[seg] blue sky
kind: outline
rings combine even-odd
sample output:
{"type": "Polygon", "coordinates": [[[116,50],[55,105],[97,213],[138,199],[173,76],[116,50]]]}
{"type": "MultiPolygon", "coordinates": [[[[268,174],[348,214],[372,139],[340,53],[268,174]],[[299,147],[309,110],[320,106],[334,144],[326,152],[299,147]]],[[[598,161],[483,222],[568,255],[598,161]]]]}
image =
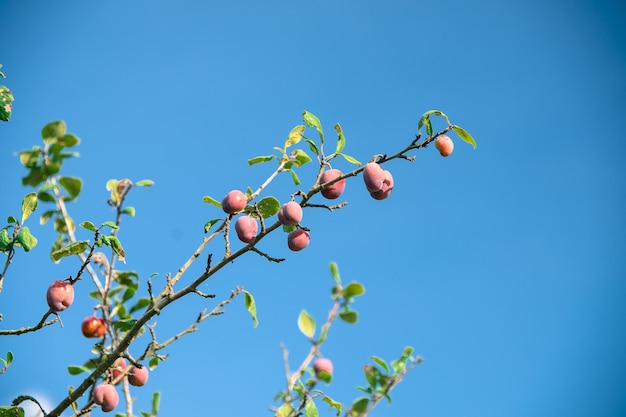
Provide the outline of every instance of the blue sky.
{"type": "MultiPolygon", "coordinates": [[[[67,163],[66,173],[84,178],[83,195],[71,208],[75,220],[112,221],[104,185],[109,178],[153,179],[155,187],[133,190],[130,201],[138,216],[124,221],[120,237],[128,253],[126,267],[139,273],[143,283],[151,273],[175,272],[201,240],[203,223],[221,213],[201,200],[207,194],[219,199],[232,188],[258,187],[270,172],[270,166],[247,167],[247,158],[272,153],[307,109],[319,116],[329,137],[336,122],[340,122],[347,138],[346,152],[365,162],[376,153],[396,153],[412,139],[421,113],[439,108],[475,136],[477,150],[457,139],[454,155],[443,160],[433,147],[415,152],[415,162],[393,161],[385,166],[394,174],[395,188],[390,198],[380,202],[369,198],[359,177],[348,182],[344,198],[350,205],[333,213],[311,209],[303,214],[313,240],[304,252],[289,253],[283,235],[270,236],[259,245],[263,251],[288,260],[278,266],[249,253],[204,285],[221,300],[238,284],[256,296],[260,325],[254,330],[241,300],[169,349],[170,358],[152,373],[147,387],[136,389],[136,411],[146,409],[151,391],[162,391],[161,415],[269,415],[273,397],[285,384],[279,343],[287,344],[294,367],[308,347],[295,322],[303,307],[321,321],[330,305],[328,263],[337,260],[344,281],[360,280],[368,291],[355,305],[361,316],[357,327],[337,323],[322,351],[335,362],[335,378],[326,393],[349,404],[363,380],[361,369],[372,354],[391,360],[408,344],[425,359],[394,392],[394,405],[378,407],[371,416],[471,417],[510,416],[626,416],[626,310],[625,139],[622,121],[626,106],[626,37],[623,32],[624,8],[616,1],[476,1],[426,2],[206,2],[126,2],[2,3],[3,37],[0,59],[15,100],[12,121],[0,125],[1,216],[16,215],[26,190],[19,185],[24,171],[14,153],[38,143],[40,128],[59,118],[81,139],[80,158],[67,163]]],[[[55,404],[80,380],[67,374],[66,365],[81,363],[90,356],[90,343],[78,331],[82,318],[91,313],[85,280],[74,304],[63,316],[65,326],[0,341],[0,354],[12,350],[16,361],[0,379],[0,403],[6,404],[19,394],[37,394],[55,404]]],[[[77,261],[66,259],[56,266],[47,260],[53,233],[32,220],[31,227],[40,243],[31,254],[17,254],[0,295],[1,328],[13,328],[34,324],[45,310],[44,295],[49,282],[76,273],[77,261]]],[[[203,308],[214,305],[198,297],[164,312],[156,322],[162,340],[185,328],[203,308]]],[[[296,189],[285,175],[266,191],[285,202],[296,189]]],[[[314,166],[302,170],[303,187],[311,182],[314,166]]],[[[202,271],[200,264],[189,272],[188,280],[202,271]]],[[[335,167],[348,171],[351,165],[338,161],[335,167]]],[[[221,244],[207,249],[219,256],[221,244]]],[[[334,415],[320,403],[321,415],[334,415]]]]}

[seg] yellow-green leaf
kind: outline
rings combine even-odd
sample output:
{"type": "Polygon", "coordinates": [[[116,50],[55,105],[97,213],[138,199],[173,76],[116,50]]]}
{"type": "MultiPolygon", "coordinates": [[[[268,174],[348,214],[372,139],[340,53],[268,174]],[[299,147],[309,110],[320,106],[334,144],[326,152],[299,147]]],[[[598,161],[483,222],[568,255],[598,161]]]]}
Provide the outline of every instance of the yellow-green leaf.
{"type": "Polygon", "coordinates": [[[255,329],[258,325],[258,321],[257,317],[256,306],[254,298],[251,293],[247,292],[249,291],[244,291],[244,296],[245,306],[247,310],[250,314],[254,323],[254,327],[255,329]]]}
{"type": "Polygon", "coordinates": [[[315,331],[315,321],[313,317],[309,315],[306,310],[302,310],[298,318],[297,324],[299,329],[303,334],[309,338],[313,338],[315,331]]]}
{"type": "Polygon", "coordinates": [[[37,206],[38,202],[37,194],[34,192],[28,194],[23,198],[21,212],[22,210],[22,216],[21,223],[23,224],[26,219],[34,212],[37,206]]]}
{"type": "Polygon", "coordinates": [[[472,145],[475,150],[476,148],[476,143],[472,136],[465,130],[459,126],[453,126],[453,129],[462,140],[472,145]]]}
{"type": "Polygon", "coordinates": [[[302,139],[304,131],[305,131],[305,126],[303,125],[298,125],[291,130],[285,143],[284,147],[285,149],[293,145],[298,143],[302,139]]]}

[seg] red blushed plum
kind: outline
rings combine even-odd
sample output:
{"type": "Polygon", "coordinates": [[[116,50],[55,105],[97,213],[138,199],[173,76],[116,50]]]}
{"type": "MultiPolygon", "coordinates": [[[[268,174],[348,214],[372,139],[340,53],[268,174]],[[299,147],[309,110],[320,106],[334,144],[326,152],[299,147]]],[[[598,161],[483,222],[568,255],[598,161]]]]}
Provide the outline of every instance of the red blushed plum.
{"type": "Polygon", "coordinates": [[[309,245],[310,241],[310,235],[308,231],[301,229],[297,229],[289,233],[288,238],[288,246],[290,250],[295,251],[299,251],[305,248],[309,245]]]}
{"type": "Polygon", "coordinates": [[[115,409],[119,402],[119,396],[114,386],[109,384],[100,384],[94,388],[92,397],[94,402],[98,405],[100,405],[103,412],[109,412],[115,409]]]}
{"type": "Polygon", "coordinates": [[[380,165],[374,162],[369,162],[371,163],[366,164],[363,171],[363,178],[367,189],[370,193],[379,191],[383,188],[385,175],[384,170],[380,165]]]}
{"type": "Polygon", "coordinates": [[[249,216],[240,216],[235,223],[235,230],[239,240],[245,243],[250,243],[255,240],[258,228],[257,221],[249,216]]]}
{"type": "MultiPolygon", "coordinates": [[[[336,182],[329,186],[322,189],[321,193],[325,198],[330,199],[335,199],[339,197],[343,192],[345,188],[345,179],[336,182]]],[[[335,179],[343,175],[342,171],[335,169],[330,169],[323,173],[320,179],[320,184],[322,185],[335,179]]]]}
{"type": "Polygon", "coordinates": [[[383,186],[380,191],[372,192],[370,194],[374,199],[379,200],[383,200],[387,198],[391,194],[394,184],[393,178],[390,172],[386,170],[384,170],[383,186]]]}
{"type": "Polygon", "coordinates": [[[149,372],[147,367],[143,366],[140,368],[133,366],[129,370],[128,377],[128,381],[131,385],[136,386],[141,386],[145,385],[147,381],[149,376],[149,372]]]}
{"type": "Polygon", "coordinates": [[[234,214],[240,212],[245,208],[247,203],[247,199],[244,193],[238,190],[232,190],[226,195],[222,201],[222,205],[223,211],[229,214],[234,214]]]}
{"type": "Polygon", "coordinates": [[[101,318],[91,316],[84,319],[82,323],[81,329],[84,336],[88,338],[99,338],[104,336],[106,329],[106,322],[101,318]]]}
{"type": "Polygon", "coordinates": [[[47,290],[46,299],[51,310],[55,312],[60,312],[66,310],[72,303],[74,299],[74,291],[73,287],[69,282],[60,280],[54,280],[47,290]]]}
{"type": "Polygon", "coordinates": [[[126,362],[123,358],[119,358],[114,361],[114,362],[111,368],[111,375],[114,381],[117,379],[116,385],[123,381],[123,377],[118,380],[119,376],[123,373],[127,366],[126,362]]]}
{"type": "Polygon", "coordinates": [[[454,148],[454,144],[451,138],[445,135],[440,135],[435,141],[435,145],[436,149],[440,152],[441,156],[446,157],[452,154],[454,148]]]}
{"type": "Polygon", "coordinates": [[[301,206],[297,202],[291,201],[282,206],[278,213],[278,218],[281,224],[288,226],[295,226],[301,222],[303,215],[303,211],[301,206]]]}
{"type": "Polygon", "coordinates": [[[319,358],[314,361],[313,368],[317,377],[319,377],[321,372],[326,372],[327,374],[332,375],[333,371],[333,365],[331,361],[329,359],[325,358],[319,358]]]}

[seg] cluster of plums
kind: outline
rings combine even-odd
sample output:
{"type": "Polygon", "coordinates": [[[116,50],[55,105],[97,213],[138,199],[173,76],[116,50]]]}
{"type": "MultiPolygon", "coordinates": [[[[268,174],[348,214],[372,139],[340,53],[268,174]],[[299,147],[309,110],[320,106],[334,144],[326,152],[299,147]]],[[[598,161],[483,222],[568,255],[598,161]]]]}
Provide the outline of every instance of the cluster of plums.
{"type": "MultiPolygon", "coordinates": [[[[47,291],[46,298],[48,305],[53,312],[60,312],[66,310],[72,303],[74,299],[74,291],[73,286],[70,282],[61,280],[56,280],[52,282],[47,291]]],[[[94,403],[101,406],[102,411],[109,412],[115,409],[119,402],[119,396],[114,386],[108,383],[101,383],[94,388],[92,395],[94,403]]],[[[99,338],[103,337],[106,331],[106,320],[95,316],[89,316],[84,319],[81,325],[81,330],[84,336],[88,338],[99,338]]],[[[134,386],[142,386],[146,384],[149,376],[148,368],[145,366],[138,367],[131,365],[125,376],[130,384],[134,386]]],[[[119,377],[127,368],[126,361],[122,358],[118,358],[114,363],[110,373],[112,380],[118,380],[117,383],[121,382],[123,378],[119,377]]]]}
{"type": "MultiPolygon", "coordinates": [[[[256,219],[248,215],[244,215],[237,218],[235,222],[235,231],[239,240],[245,243],[252,243],[256,238],[258,231],[258,224],[256,219]]],[[[282,206],[277,215],[280,222],[286,226],[296,226],[301,222],[303,215],[302,207],[294,201],[290,201],[282,206]]],[[[247,199],[244,193],[238,190],[232,190],[222,199],[222,209],[228,214],[236,214],[244,210],[247,203],[247,199]]],[[[292,251],[298,251],[307,247],[310,241],[310,235],[308,231],[303,229],[296,229],[289,233],[287,240],[288,246],[292,251]]]]}
{"type": "MultiPolygon", "coordinates": [[[[373,199],[384,200],[392,193],[394,182],[392,174],[375,162],[370,162],[363,168],[363,177],[366,188],[373,199]]],[[[322,196],[330,200],[339,198],[345,190],[346,183],[345,179],[336,180],[344,174],[338,169],[328,169],[322,173],[320,180],[322,196]],[[331,185],[324,185],[334,181],[331,185]]],[[[250,216],[244,215],[237,218],[235,222],[235,229],[238,239],[245,243],[251,243],[255,241],[258,231],[257,220],[250,216]]],[[[303,218],[302,207],[294,201],[290,201],[282,206],[278,213],[279,222],[286,226],[297,226],[303,218]]],[[[228,214],[237,214],[244,210],[248,201],[246,196],[241,190],[232,190],[222,199],[222,209],[228,214]]],[[[310,242],[310,234],[308,230],[297,228],[288,234],[287,242],[290,250],[299,251],[307,247],[310,242]]],[[[442,156],[447,157],[453,152],[454,145],[451,139],[445,135],[440,135],[435,141],[435,146],[442,156]]]]}
{"type": "MultiPolygon", "coordinates": [[[[109,412],[115,409],[119,402],[119,395],[113,384],[109,383],[101,383],[95,387],[92,394],[92,398],[95,404],[100,405],[103,412],[109,412]]],[[[127,372],[125,377],[131,385],[139,387],[145,385],[149,376],[149,372],[147,366],[138,367],[131,365],[127,372]]],[[[111,369],[111,377],[115,382],[117,379],[116,385],[122,381],[121,374],[126,371],[127,366],[126,361],[122,358],[117,358],[111,369]]]]}

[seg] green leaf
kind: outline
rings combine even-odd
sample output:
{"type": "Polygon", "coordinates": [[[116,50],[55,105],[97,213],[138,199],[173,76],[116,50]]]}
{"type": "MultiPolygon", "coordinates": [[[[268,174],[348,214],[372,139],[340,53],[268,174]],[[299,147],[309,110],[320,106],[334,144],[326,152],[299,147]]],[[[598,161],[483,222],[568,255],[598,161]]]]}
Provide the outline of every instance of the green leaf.
{"type": "Polygon", "coordinates": [[[33,147],[33,150],[26,150],[19,152],[20,162],[27,168],[32,168],[36,166],[39,161],[39,157],[42,152],[41,147],[33,147]]]}
{"type": "Polygon", "coordinates": [[[347,285],[343,292],[344,297],[347,298],[358,296],[364,294],[365,290],[364,286],[361,284],[357,282],[351,282],[351,283],[347,285]]]}
{"type": "Polygon", "coordinates": [[[315,127],[320,137],[321,142],[323,145],[324,141],[324,136],[323,131],[320,120],[313,114],[307,111],[303,111],[303,120],[308,127],[315,127]]]}
{"type": "Polygon", "coordinates": [[[309,399],[306,404],[305,407],[305,417],[319,417],[319,413],[317,408],[313,400],[309,399]]]}
{"type": "Polygon", "coordinates": [[[9,249],[11,245],[12,241],[11,237],[10,237],[6,228],[2,228],[1,230],[0,228],[0,251],[4,251],[9,249]]]}
{"type": "Polygon", "coordinates": [[[145,308],[150,305],[150,300],[147,298],[140,298],[135,305],[130,308],[129,313],[130,314],[134,313],[136,311],[141,310],[145,308]]]}
{"type": "Polygon", "coordinates": [[[141,180],[135,183],[135,186],[144,187],[149,187],[153,185],[154,185],[154,181],[147,179],[143,180],[141,180]]]}
{"type": "Polygon", "coordinates": [[[206,223],[204,227],[204,233],[208,233],[212,226],[216,223],[222,220],[221,218],[214,218],[206,223]]]}
{"type": "Polygon", "coordinates": [[[130,216],[130,217],[134,217],[135,215],[135,208],[130,206],[123,208],[121,211],[122,214],[126,214],[130,216]]]}
{"type": "Polygon", "coordinates": [[[280,203],[275,197],[269,196],[260,200],[257,204],[258,209],[263,217],[264,218],[268,218],[276,214],[280,209],[280,203]]]}
{"type": "Polygon", "coordinates": [[[80,222],[79,226],[85,229],[90,231],[95,232],[98,230],[94,224],[91,222],[89,221],[85,221],[81,223],[80,222]]]}
{"type": "Polygon", "coordinates": [[[39,222],[41,226],[42,225],[46,224],[49,219],[58,212],[57,211],[57,210],[52,209],[54,210],[49,210],[41,214],[39,222]]]}
{"type": "Polygon", "coordinates": [[[38,186],[41,182],[46,181],[41,167],[36,166],[32,168],[31,167],[29,172],[26,176],[22,178],[22,184],[26,186],[26,185],[34,187],[38,186]]]}
{"type": "Polygon", "coordinates": [[[476,148],[476,143],[472,136],[465,130],[459,126],[453,126],[453,129],[462,140],[472,145],[475,150],[476,148]]]}
{"type": "Polygon", "coordinates": [[[151,414],[155,417],[158,413],[160,402],[160,392],[156,391],[158,392],[154,392],[152,399],[151,406],[151,414]]]}
{"type": "Polygon", "coordinates": [[[222,206],[220,202],[209,196],[204,196],[203,199],[204,202],[210,204],[211,204],[221,209],[222,209],[222,206]]]}
{"type": "Polygon", "coordinates": [[[263,163],[273,160],[276,157],[273,155],[268,155],[266,156],[259,156],[249,159],[248,162],[249,166],[252,166],[256,164],[263,163]]]}
{"type": "Polygon", "coordinates": [[[111,221],[106,221],[100,225],[100,228],[107,227],[111,228],[112,229],[119,229],[119,227],[115,222],[111,221]]]}
{"type": "Polygon", "coordinates": [[[45,140],[55,139],[60,138],[64,136],[66,132],[66,127],[65,122],[61,120],[62,121],[57,121],[51,122],[44,126],[42,130],[42,138],[45,140]]]}
{"type": "Polygon", "coordinates": [[[293,152],[292,157],[293,157],[292,161],[295,165],[299,167],[309,162],[311,162],[311,159],[308,154],[304,151],[300,149],[298,149],[293,152]]]}
{"type": "Polygon", "coordinates": [[[55,202],[56,200],[53,194],[45,191],[40,191],[37,193],[37,197],[39,201],[46,202],[55,202]]]}
{"type": "Polygon", "coordinates": [[[406,368],[407,361],[409,360],[411,355],[413,351],[412,347],[409,346],[404,348],[401,357],[391,362],[391,366],[396,374],[397,374],[402,371],[406,368]]]}
{"type": "Polygon", "coordinates": [[[344,321],[347,323],[351,324],[355,324],[358,320],[358,316],[356,312],[354,311],[344,311],[339,313],[339,317],[344,321]]]}
{"type": "Polygon", "coordinates": [[[0,406],[0,417],[24,417],[24,409],[20,407],[14,406],[0,406]]]}
{"type": "Polygon", "coordinates": [[[336,417],[340,416],[342,408],[342,404],[325,395],[322,399],[325,402],[332,408],[336,408],[336,417]]]}
{"type": "Polygon", "coordinates": [[[14,356],[12,352],[10,351],[8,351],[7,354],[6,366],[8,366],[13,362],[14,356]]]}
{"type": "Polygon", "coordinates": [[[408,358],[409,358],[411,354],[412,354],[414,350],[413,347],[409,346],[408,346],[403,349],[403,351],[402,356],[408,358]]]}
{"type": "Polygon", "coordinates": [[[80,194],[82,186],[82,181],[80,178],[72,177],[60,177],[58,180],[59,184],[65,189],[69,196],[73,199],[77,197],[80,194]]]}
{"type": "Polygon", "coordinates": [[[305,130],[305,126],[301,125],[298,125],[291,130],[286,141],[285,140],[284,149],[286,149],[291,146],[298,143],[303,138],[303,134],[305,130]]]}
{"type": "Polygon", "coordinates": [[[124,292],[122,299],[122,303],[124,303],[129,300],[133,297],[136,291],[135,288],[131,288],[133,287],[129,288],[124,292]]]}
{"type": "Polygon", "coordinates": [[[149,369],[152,371],[158,366],[159,362],[159,358],[157,357],[153,357],[149,360],[148,365],[149,369]]]}
{"type": "Polygon", "coordinates": [[[120,320],[115,322],[114,325],[114,329],[124,332],[128,331],[133,327],[136,322],[136,320],[132,319],[127,319],[125,320],[120,320]]]}
{"type": "Polygon", "coordinates": [[[7,219],[7,223],[11,224],[15,224],[17,223],[17,219],[16,218],[12,216],[8,216],[7,219]]]}
{"type": "Polygon", "coordinates": [[[38,203],[37,194],[34,192],[28,194],[23,198],[21,210],[22,214],[22,218],[21,223],[23,224],[26,219],[34,212],[36,208],[38,203]]]}
{"type": "Polygon", "coordinates": [[[64,257],[75,255],[82,253],[89,247],[89,240],[82,240],[84,241],[79,241],[68,244],[52,252],[51,256],[54,261],[57,261],[64,257]]]}
{"type": "Polygon", "coordinates": [[[337,284],[341,284],[341,281],[337,263],[333,261],[334,262],[331,262],[329,266],[330,268],[330,272],[332,277],[335,281],[337,284]]]}
{"type": "Polygon", "coordinates": [[[337,132],[338,138],[338,140],[335,152],[337,154],[341,154],[345,146],[346,142],[346,140],[341,127],[339,123],[337,123],[334,127],[337,132]]]}
{"type": "Polygon", "coordinates": [[[294,409],[293,408],[289,403],[285,403],[278,408],[276,412],[275,417],[289,417],[291,416],[294,409]]]}
{"type": "Polygon", "coordinates": [[[258,322],[256,312],[256,306],[255,301],[252,295],[252,294],[247,291],[244,291],[244,296],[245,306],[247,310],[250,314],[254,323],[254,328],[258,327],[258,322]]]}
{"type": "Polygon", "coordinates": [[[121,285],[127,287],[131,287],[138,288],[138,282],[139,276],[137,272],[133,271],[118,271],[114,279],[121,285]]]}
{"type": "Polygon", "coordinates": [[[352,404],[350,408],[350,416],[353,417],[357,417],[365,412],[369,404],[369,398],[363,397],[356,399],[352,404]]]}
{"type": "Polygon", "coordinates": [[[384,369],[386,373],[389,373],[389,367],[385,361],[381,358],[376,356],[372,356],[371,359],[382,368],[384,369]]]}
{"type": "Polygon", "coordinates": [[[344,159],[350,163],[351,163],[361,167],[362,163],[353,157],[342,153],[343,154],[340,154],[344,159]]]}
{"type": "Polygon", "coordinates": [[[422,126],[426,126],[426,131],[428,136],[432,136],[434,131],[431,123],[430,116],[433,115],[439,116],[445,118],[446,122],[447,122],[448,126],[451,126],[448,116],[442,112],[438,110],[431,110],[424,113],[421,117],[418,123],[418,133],[422,126]]]}
{"type": "Polygon", "coordinates": [[[319,379],[323,381],[327,384],[331,384],[330,383],[332,379],[332,375],[326,371],[322,370],[317,375],[319,379]]]}
{"type": "Polygon", "coordinates": [[[301,183],[298,176],[297,175],[295,171],[291,169],[292,170],[289,170],[291,174],[292,180],[293,181],[295,185],[300,185],[301,183]]]}
{"type": "Polygon", "coordinates": [[[80,139],[75,136],[76,135],[70,134],[66,134],[64,135],[58,139],[57,143],[58,143],[64,147],[72,147],[80,143],[80,139]]]}
{"type": "Polygon", "coordinates": [[[77,375],[83,372],[88,373],[90,373],[90,369],[84,366],[68,366],[68,371],[70,375],[77,375]]]}
{"type": "Polygon", "coordinates": [[[315,333],[315,321],[313,317],[309,315],[306,310],[302,310],[298,318],[297,323],[299,330],[306,336],[311,339],[312,339],[315,333]]]}
{"type": "Polygon", "coordinates": [[[319,155],[319,151],[316,143],[313,141],[309,139],[305,138],[305,140],[309,146],[309,147],[311,150],[315,155],[319,155]]]}
{"type": "Polygon", "coordinates": [[[282,228],[285,233],[289,233],[296,229],[298,227],[294,226],[289,226],[283,225],[282,228]]]}
{"type": "Polygon", "coordinates": [[[118,257],[120,261],[124,262],[126,259],[126,253],[123,248],[121,243],[117,236],[109,236],[109,242],[113,251],[118,257]]]}
{"type": "Polygon", "coordinates": [[[371,365],[365,365],[363,369],[365,376],[366,380],[371,388],[374,389],[377,387],[381,374],[379,370],[375,367],[371,365]]]}
{"type": "Polygon", "coordinates": [[[37,239],[31,234],[28,227],[22,227],[19,231],[17,237],[17,241],[23,248],[26,252],[30,251],[34,247],[35,247],[37,243],[37,239]]]}
{"type": "Polygon", "coordinates": [[[111,196],[110,198],[111,202],[117,205],[120,201],[120,196],[118,190],[119,181],[115,179],[111,179],[107,181],[106,186],[106,190],[111,192],[111,196]]]}

